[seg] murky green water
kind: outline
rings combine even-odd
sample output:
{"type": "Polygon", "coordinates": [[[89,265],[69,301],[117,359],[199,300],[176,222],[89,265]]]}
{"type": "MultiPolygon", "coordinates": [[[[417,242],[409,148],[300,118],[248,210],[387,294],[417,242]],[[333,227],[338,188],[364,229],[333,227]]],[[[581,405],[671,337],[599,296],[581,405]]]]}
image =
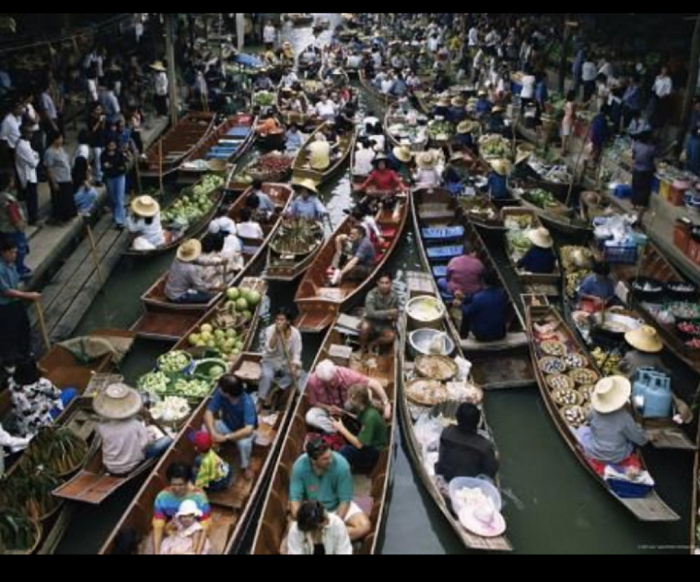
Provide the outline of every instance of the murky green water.
{"type": "MultiPolygon", "coordinates": [[[[537,389],[491,393],[487,397],[487,412],[500,449],[503,465],[502,476],[510,538],[518,553],[575,553],[628,554],[687,551],[690,530],[689,517],[693,459],[689,453],[651,451],[647,458],[658,483],[659,493],[684,520],[675,524],[640,524],[603,490],[577,462],[553,425],[537,389]]],[[[420,487],[402,447],[399,438],[386,526],[382,537],[381,552],[388,554],[444,554],[465,553],[463,548],[420,487]]],[[[105,290],[86,315],[78,332],[107,327],[129,328],[140,315],[139,297],[169,265],[172,256],[146,262],[122,261],[105,290]]],[[[80,509],[59,551],[63,553],[94,553],[98,550],[138,490],[135,484],[99,508],[80,509]]],[[[130,382],[152,368],[156,359],[169,346],[150,342],[139,342],[125,364],[124,372],[130,382]]],[[[330,208],[334,225],[342,220],[350,201],[350,186],[347,174],[325,189],[324,197],[330,208]]],[[[421,269],[414,243],[414,234],[411,228],[389,268],[397,277],[400,288],[406,271],[421,269]]],[[[269,309],[274,310],[292,301],[294,289],[287,286],[272,286],[269,309]]],[[[287,35],[299,50],[311,41],[310,30],[287,30],[287,35]]],[[[312,362],[320,343],[320,338],[309,338],[305,343],[305,362],[312,362]]],[[[496,239],[488,243],[498,262],[506,263],[501,242],[496,239]]],[[[363,108],[373,107],[363,97],[363,108]]]]}

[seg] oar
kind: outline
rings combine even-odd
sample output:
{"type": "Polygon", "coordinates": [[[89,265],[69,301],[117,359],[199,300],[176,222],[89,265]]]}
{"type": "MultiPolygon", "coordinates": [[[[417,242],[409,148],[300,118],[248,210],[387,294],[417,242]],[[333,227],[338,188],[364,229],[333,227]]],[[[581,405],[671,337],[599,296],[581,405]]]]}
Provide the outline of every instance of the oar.
{"type": "Polygon", "coordinates": [[[48,330],[45,319],[43,308],[39,300],[35,302],[38,319],[40,329],[41,333],[47,352],[51,352],[51,342],[48,330]]]}

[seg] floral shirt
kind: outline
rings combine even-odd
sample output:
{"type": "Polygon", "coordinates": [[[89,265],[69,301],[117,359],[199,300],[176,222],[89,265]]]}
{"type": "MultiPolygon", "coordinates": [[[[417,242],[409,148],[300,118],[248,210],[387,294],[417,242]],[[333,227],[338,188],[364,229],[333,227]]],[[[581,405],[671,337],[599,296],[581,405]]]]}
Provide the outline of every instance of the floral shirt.
{"type": "Polygon", "coordinates": [[[55,408],[62,409],[61,392],[49,379],[42,378],[35,384],[20,386],[11,379],[10,386],[14,417],[16,418],[17,434],[23,437],[33,437],[43,428],[51,426],[54,421],[50,412],[55,408]]]}

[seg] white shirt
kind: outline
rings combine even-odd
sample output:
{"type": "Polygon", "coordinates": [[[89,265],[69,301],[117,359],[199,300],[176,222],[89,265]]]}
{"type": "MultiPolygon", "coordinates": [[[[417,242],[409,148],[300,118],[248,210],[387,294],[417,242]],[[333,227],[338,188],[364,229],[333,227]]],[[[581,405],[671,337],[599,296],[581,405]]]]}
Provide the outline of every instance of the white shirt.
{"type": "Polygon", "coordinates": [[[22,121],[21,118],[17,117],[12,113],[8,113],[4,119],[0,131],[0,140],[6,141],[11,149],[15,149],[21,136],[20,129],[22,121]]]}
{"type": "Polygon", "coordinates": [[[76,149],[73,156],[72,163],[73,168],[76,162],[79,158],[83,158],[89,161],[90,153],[90,146],[85,144],[79,144],[76,149]]]}
{"type": "Polygon", "coordinates": [[[395,84],[394,80],[390,79],[386,79],[381,83],[380,90],[382,94],[389,95],[395,84]]]}
{"type": "Polygon", "coordinates": [[[436,169],[419,169],[415,175],[416,188],[435,188],[439,186],[441,180],[440,175],[436,169]]]}
{"type": "Polygon", "coordinates": [[[155,77],[155,89],[156,95],[161,96],[167,96],[169,87],[169,83],[168,78],[166,73],[162,72],[158,72],[155,77]]]}
{"type": "Polygon", "coordinates": [[[282,79],[282,86],[285,88],[291,88],[294,84],[298,82],[298,76],[293,72],[288,73],[290,74],[285,75],[282,79]]]}
{"type": "Polygon", "coordinates": [[[434,53],[438,51],[439,47],[439,39],[435,37],[431,37],[428,41],[428,49],[429,51],[434,53]]]}
{"type": "Polygon", "coordinates": [[[276,38],[276,31],[275,26],[269,25],[264,27],[263,35],[265,44],[275,43],[276,38]]]}
{"type": "Polygon", "coordinates": [[[378,135],[370,137],[370,141],[372,141],[375,145],[375,150],[379,152],[384,152],[386,148],[386,137],[383,135],[378,135]]]}
{"type": "Polygon", "coordinates": [[[34,131],[38,131],[40,128],[39,122],[40,118],[34,107],[31,103],[27,103],[25,107],[25,118],[26,122],[30,128],[34,131]]]}
{"type": "Polygon", "coordinates": [[[383,60],[382,57],[381,53],[376,52],[378,53],[373,53],[372,57],[376,68],[380,68],[382,65],[383,60]]]}
{"type": "Polygon", "coordinates": [[[155,248],[158,248],[165,245],[165,239],[160,216],[156,216],[150,224],[141,218],[129,216],[127,220],[127,225],[130,232],[145,240],[155,248]]]}
{"type": "Polygon", "coordinates": [[[521,98],[526,99],[533,99],[535,95],[536,78],[531,75],[527,75],[522,78],[522,89],[521,98]]]}
{"type": "Polygon", "coordinates": [[[605,62],[601,67],[599,71],[599,75],[605,75],[607,79],[613,76],[613,68],[611,63],[607,62],[605,62]]]}
{"type": "Polygon", "coordinates": [[[590,82],[595,80],[598,73],[597,68],[594,63],[590,62],[591,61],[586,61],[583,66],[582,71],[582,80],[585,82],[590,82]]]}
{"type": "Polygon", "coordinates": [[[244,239],[251,239],[255,240],[264,239],[264,232],[262,228],[259,223],[253,222],[249,222],[247,223],[242,223],[237,226],[237,230],[238,236],[244,239]]]}
{"type": "Polygon", "coordinates": [[[28,183],[36,184],[38,182],[36,170],[40,163],[40,157],[39,153],[32,149],[30,142],[26,140],[20,139],[15,150],[15,160],[16,168],[22,188],[26,188],[28,183]]]}
{"type": "Polygon", "coordinates": [[[479,39],[479,33],[477,28],[476,27],[472,27],[469,32],[469,46],[471,47],[475,47],[478,45],[479,39]]]}
{"type": "Polygon", "coordinates": [[[319,102],[316,107],[317,114],[321,119],[325,121],[329,121],[333,120],[336,116],[336,105],[331,101],[329,100],[324,102],[319,102]]]}
{"type": "Polygon", "coordinates": [[[654,85],[653,90],[654,94],[659,98],[663,98],[668,96],[672,93],[673,89],[673,83],[671,78],[667,76],[658,76],[654,85]]]}
{"type": "MultiPolygon", "coordinates": [[[[346,525],[336,514],[328,514],[329,521],[329,525],[324,528],[322,536],[322,541],[326,555],[332,556],[343,555],[353,555],[353,550],[346,525]]],[[[292,526],[288,538],[288,554],[292,556],[298,556],[305,555],[309,556],[314,555],[314,542],[313,537],[300,531],[296,522],[292,526]]]]}
{"type": "Polygon", "coordinates": [[[355,159],[355,164],[353,169],[353,173],[360,176],[368,176],[373,170],[373,165],[372,163],[376,156],[375,152],[373,150],[364,148],[356,152],[355,159]]]}

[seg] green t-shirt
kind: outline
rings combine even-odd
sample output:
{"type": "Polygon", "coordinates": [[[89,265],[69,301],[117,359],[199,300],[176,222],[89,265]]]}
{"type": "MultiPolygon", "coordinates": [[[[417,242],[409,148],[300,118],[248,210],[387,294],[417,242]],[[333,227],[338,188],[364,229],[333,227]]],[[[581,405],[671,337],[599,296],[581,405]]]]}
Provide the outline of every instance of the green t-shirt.
{"type": "Polygon", "coordinates": [[[333,461],[328,469],[322,476],[318,476],[315,472],[308,456],[304,454],[294,465],[290,482],[290,502],[301,502],[307,500],[320,501],[328,511],[332,512],[337,510],[340,504],[352,502],[354,494],[354,485],[350,467],[346,459],[337,453],[333,453],[333,461]]]}
{"type": "Polygon", "coordinates": [[[361,414],[359,418],[362,428],[358,438],[364,447],[371,447],[381,451],[388,445],[388,428],[386,423],[380,413],[376,408],[370,406],[361,414]]]}

